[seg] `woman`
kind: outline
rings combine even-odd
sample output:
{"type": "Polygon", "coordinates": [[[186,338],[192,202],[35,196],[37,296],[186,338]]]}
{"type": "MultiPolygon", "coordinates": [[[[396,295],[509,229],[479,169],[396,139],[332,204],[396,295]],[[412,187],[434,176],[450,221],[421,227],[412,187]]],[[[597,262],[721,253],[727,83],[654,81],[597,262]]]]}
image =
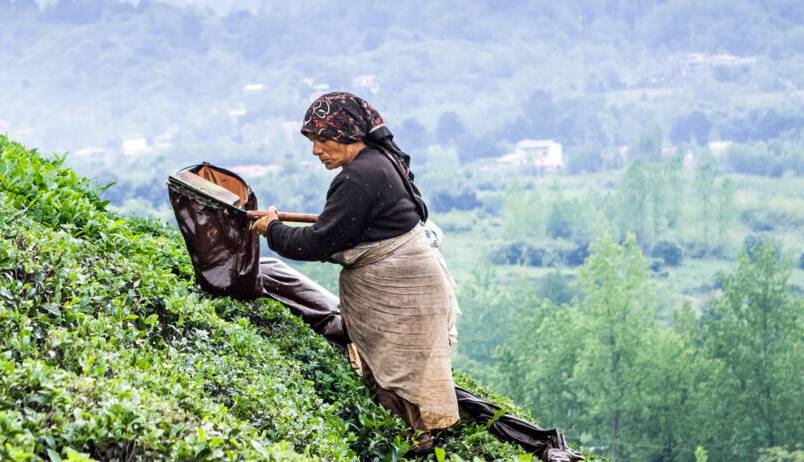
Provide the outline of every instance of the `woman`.
{"type": "Polygon", "coordinates": [[[313,142],[312,153],[329,169],[342,169],[330,184],[324,209],[313,226],[293,227],[282,224],[273,213],[254,223],[253,228],[266,236],[271,249],[287,258],[312,261],[334,261],[343,265],[340,277],[340,306],[346,329],[359,357],[358,372],[376,393],[380,403],[403,418],[418,435],[414,452],[423,453],[433,448],[430,430],[449,427],[460,419],[451,371],[448,330],[454,302],[449,276],[423,226],[428,214],[426,206],[413,182],[413,176],[409,169],[409,157],[398,148],[378,112],[366,101],[349,93],[337,92],[320,96],[307,111],[301,132],[313,142]]]}

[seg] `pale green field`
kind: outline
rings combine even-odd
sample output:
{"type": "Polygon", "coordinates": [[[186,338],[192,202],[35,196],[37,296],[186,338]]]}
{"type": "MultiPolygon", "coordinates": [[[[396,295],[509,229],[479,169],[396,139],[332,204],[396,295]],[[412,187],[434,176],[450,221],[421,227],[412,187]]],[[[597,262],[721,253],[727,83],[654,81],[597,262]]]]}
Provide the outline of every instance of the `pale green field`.
{"type": "MultiPolygon", "coordinates": [[[[664,267],[652,276],[661,299],[668,305],[677,306],[686,301],[700,307],[714,294],[717,274],[731,272],[736,266],[736,257],[746,236],[752,234],[769,237],[778,242],[792,263],[790,284],[804,291],[804,270],[797,268],[798,260],[804,249],[804,178],[798,177],[773,178],[743,175],[726,175],[735,186],[735,226],[730,235],[731,242],[725,258],[709,258],[695,259],[685,255],[681,265],[677,267],[664,267]],[[747,209],[769,214],[771,221],[780,220],[773,231],[761,233],[752,231],[740,217],[747,209]]],[[[495,247],[504,241],[499,217],[489,216],[474,212],[452,212],[433,216],[434,221],[455,229],[468,228],[460,231],[446,230],[442,250],[458,284],[471,282],[473,271],[490,264],[489,256],[495,247]]],[[[621,171],[575,176],[558,176],[543,180],[537,186],[538,192],[560,189],[564,195],[582,198],[591,193],[603,194],[613,188],[621,176],[621,171]]],[[[494,265],[499,282],[504,285],[510,281],[533,281],[534,289],[541,277],[556,270],[555,268],[508,265],[494,265]]],[[[575,268],[558,268],[563,274],[574,274],[575,268]]],[[[548,247],[556,242],[542,240],[539,244],[548,247]]]]}

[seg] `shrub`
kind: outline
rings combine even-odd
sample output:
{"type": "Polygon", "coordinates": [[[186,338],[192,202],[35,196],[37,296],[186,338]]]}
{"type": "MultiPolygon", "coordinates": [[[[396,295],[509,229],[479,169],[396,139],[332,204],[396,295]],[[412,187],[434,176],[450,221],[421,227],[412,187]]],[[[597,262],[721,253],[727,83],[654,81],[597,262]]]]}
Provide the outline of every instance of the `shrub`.
{"type": "Polygon", "coordinates": [[[771,231],[775,229],[775,225],[769,214],[766,210],[756,209],[745,209],[740,215],[740,221],[752,230],[752,231],[757,232],[771,231]]]}
{"type": "MultiPolygon", "coordinates": [[[[106,211],[95,185],[29,150],[0,136],[0,339],[0,460],[314,460],[399,459],[408,446],[402,421],[374,402],[341,354],[282,306],[268,298],[250,302],[205,296],[193,282],[193,270],[179,233],[155,221],[122,218],[106,211]]],[[[520,451],[493,438],[483,427],[467,421],[444,433],[442,444],[449,454],[466,458],[476,456],[494,459],[516,456],[520,451]]]]}
{"type": "Polygon", "coordinates": [[[539,282],[539,294],[542,298],[546,298],[556,305],[569,304],[577,294],[579,292],[569,284],[574,278],[573,276],[563,275],[558,271],[553,271],[544,276],[539,282]]]}
{"type": "Polygon", "coordinates": [[[582,265],[590,255],[589,248],[589,242],[585,243],[581,243],[573,249],[565,251],[563,254],[563,260],[566,265],[572,267],[576,267],[582,265]]]}
{"type": "Polygon", "coordinates": [[[564,207],[563,204],[554,204],[549,213],[547,223],[547,228],[548,236],[552,238],[569,238],[572,236],[573,232],[572,228],[574,211],[567,207],[564,207]]]}
{"type": "Polygon", "coordinates": [[[662,240],[654,246],[651,252],[651,256],[655,258],[661,259],[664,265],[671,266],[677,266],[681,264],[683,253],[681,247],[675,243],[667,240],[662,240]]]}
{"type": "Polygon", "coordinates": [[[773,245],[777,258],[782,255],[779,243],[771,239],[755,235],[747,235],[743,242],[743,249],[750,260],[753,261],[759,254],[762,250],[765,244],[769,242],[773,245]]]}
{"type": "Polygon", "coordinates": [[[558,198],[551,204],[547,218],[546,229],[548,236],[555,239],[563,238],[578,241],[583,241],[588,240],[587,221],[589,219],[587,211],[580,200],[576,198],[558,198]]]}
{"type": "Polygon", "coordinates": [[[453,210],[471,210],[479,207],[482,205],[474,191],[470,189],[464,189],[458,192],[438,191],[431,195],[430,204],[434,212],[443,213],[453,210]]]}
{"type": "Polygon", "coordinates": [[[580,174],[584,172],[595,172],[601,169],[603,165],[603,147],[599,145],[583,145],[567,147],[565,154],[568,172],[573,175],[580,174]]]}
{"type": "Polygon", "coordinates": [[[781,228],[785,228],[795,230],[804,225],[804,220],[789,213],[782,211],[764,208],[751,208],[743,211],[740,215],[740,220],[754,232],[761,232],[772,231],[781,228]]]}
{"type": "Polygon", "coordinates": [[[495,264],[523,265],[539,267],[548,265],[552,255],[545,249],[536,247],[520,240],[503,244],[497,247],[491,252],[490,259],[495,264]]]}

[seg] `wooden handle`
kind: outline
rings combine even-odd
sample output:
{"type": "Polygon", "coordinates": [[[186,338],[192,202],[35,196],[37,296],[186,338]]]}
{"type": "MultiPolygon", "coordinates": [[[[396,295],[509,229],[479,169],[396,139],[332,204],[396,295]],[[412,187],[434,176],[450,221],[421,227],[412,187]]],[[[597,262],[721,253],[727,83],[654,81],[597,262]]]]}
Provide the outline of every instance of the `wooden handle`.
{"type": "MultiPolygon", "coordinates": [[[[296,222],[303,223],[315,223],[317,220],[317,215],[313,214],[295,213],[277,212],[278,217],[280,221],[296,222]]],[[[267,215],[269,213],[265,211],[247,211],[248,217],[256,219],[267,215]]]]}

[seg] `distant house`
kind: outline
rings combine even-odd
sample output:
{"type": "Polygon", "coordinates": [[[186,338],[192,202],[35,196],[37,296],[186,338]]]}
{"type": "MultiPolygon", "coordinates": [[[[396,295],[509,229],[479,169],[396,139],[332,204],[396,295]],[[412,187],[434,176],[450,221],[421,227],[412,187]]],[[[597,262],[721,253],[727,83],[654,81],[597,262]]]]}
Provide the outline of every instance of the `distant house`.
{"type": "Polygon", "coordinates": [[[676,75],[672,77],[693,77],[708,73],[718,66],[733,68],[740,67],[749,67],[756,64],[756,58],[752,57],[743,57],[726,54],[714,54],[690,53],[685,55],[672,64],[674,68],[672,73],[676,75]]]}
{"type": "Polygon", "coordinates": [[[526,139],[520,141],[516,144],[514,152],[504,155],[497,159],[497,163],[519,167],[531,166],[535,167],[543,174],[550,173],[564,167],[562,145],[552,140],[540,140],[526,139]]]}
{"type": "Polygon", "coordinates": [[[717,141],[709,142],[707,146],[712,153],[719,156],[725,154],[726,152],[733,143],[732,141],[725,140],[727,141],[717,141]]]}
{"type": "Polygon", "coordinates": [[[652,88],[664,86],[668,83],[696,78],[707,75],[717,68],[732,69],[749,69],[757,63],[757,57],[744,57],[727,54],[688,53],[670,58],[652,70],[646,75],[623,80],[627,88],[652,88]]]}

